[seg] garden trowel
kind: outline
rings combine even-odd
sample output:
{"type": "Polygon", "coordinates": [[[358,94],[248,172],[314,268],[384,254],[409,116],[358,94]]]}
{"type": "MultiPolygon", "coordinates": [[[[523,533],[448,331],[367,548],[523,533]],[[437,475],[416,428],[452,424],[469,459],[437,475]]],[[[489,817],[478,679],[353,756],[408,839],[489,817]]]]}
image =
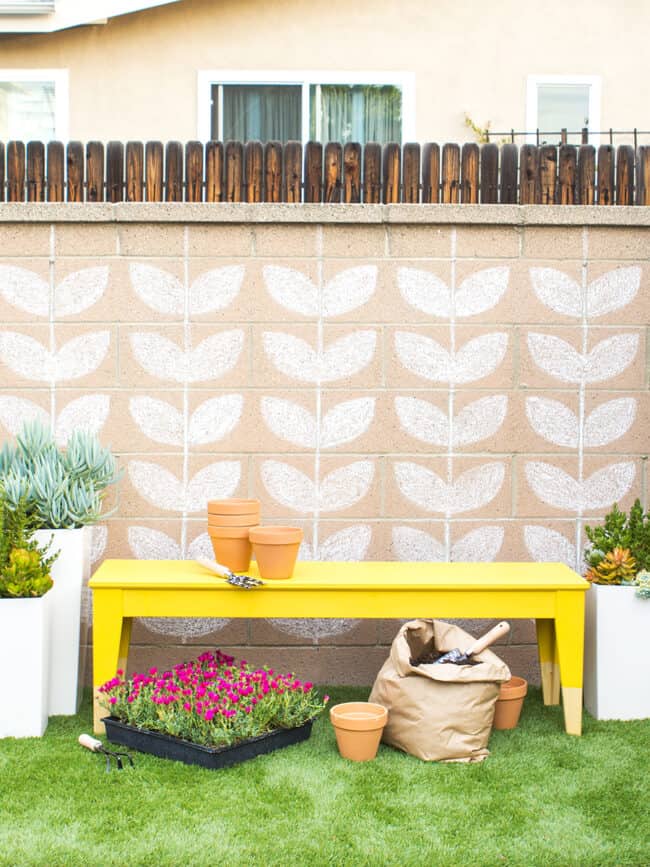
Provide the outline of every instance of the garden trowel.
{"type": "Polygon", "coordinates": [[[457,648],[447,652],[437,659],[434,664],[447,663],[462,665],[474,664],[475,661],[470,658],[475,654],[478,654],[492,644],[499,638],[507,634],[510,630],[510,626],[508,622],[502,621],[492,628],[486,634],[479,638],[467,649],[464,652],[457,648]]]}
{"type": "Polygon", "coordinates": [[[215,560],[211,560],[207,558],[197,557],[196,562],[218,575],[226,579],[227,583],[233,586],[245,589],[250,589],[262,585],[264,582],[258,579],[245,575],[235,574],[227,567],[219,563],[215,560]]]}

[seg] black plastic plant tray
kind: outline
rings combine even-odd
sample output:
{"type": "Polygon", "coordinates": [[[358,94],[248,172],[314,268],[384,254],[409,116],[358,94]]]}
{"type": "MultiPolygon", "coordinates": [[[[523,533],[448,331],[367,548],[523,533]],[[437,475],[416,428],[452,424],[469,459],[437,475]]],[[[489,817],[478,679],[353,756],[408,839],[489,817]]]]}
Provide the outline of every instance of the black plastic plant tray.
{"type": "Polygon", "coordinates": [[[275,730],[232,746],[212,748],[197,744],[158,732],[142,729],[129,725],[111,717],[106,717],[102,721],[105,725],[107,737],[110,742],[122,745],[144,753],[210,769],[221,769],[306,740],[310,737],[313,719],[296,728],[275,730]]]}

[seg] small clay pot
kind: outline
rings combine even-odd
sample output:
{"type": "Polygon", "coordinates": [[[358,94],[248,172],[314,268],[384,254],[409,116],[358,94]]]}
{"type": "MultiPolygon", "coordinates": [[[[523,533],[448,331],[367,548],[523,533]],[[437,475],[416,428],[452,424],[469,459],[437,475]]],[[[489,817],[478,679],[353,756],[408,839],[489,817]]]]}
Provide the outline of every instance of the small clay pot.
{"type": "Polygon", "coordinates": [[[221,527],[250,527],[259,525],[260,521],[260,512],[253,512],[239,515],[224,515],[208,514],[208,526],[221,527]]]}
{"type": "Polygon", "coordinates": [[[281,526],[258,526],[250,529],[249,536],[262,579],[286,579],[292,576],[298,552],[303,536],[302,528],[281,526]]]}
{"type": "Polygon", "coordinates": [[[330,719],[335,731],[338,748],[342,757],[354,761],[368,761],[375,758],[384,728],[388,718],[387,709],[380,705],[367,702],[347,702],[335,706],[330,709],[330,719]]]}
{"type": "Polygon", "coordinates": [[[251,546],[248,527],[219,527],[207,526],[216,561],[234,572],[244,572],[249,569],[251,557],[251,546]]]}
{"type": "Polygon", "coordinates": [[[515,728],[518,723],[527,689],[527,681],[520,677],[513,676],[510,680],[500,685],[500,691],[496,702],[493,728],[499,730],[506,730],[515,728]]]}
{"type": "Polygon", "coordinates": [[[260,501],[257,499],[229,498],[221,500],[208,500],[207,505],[208,514],[229,515],[247,514],[260,511],[260,501]]]}

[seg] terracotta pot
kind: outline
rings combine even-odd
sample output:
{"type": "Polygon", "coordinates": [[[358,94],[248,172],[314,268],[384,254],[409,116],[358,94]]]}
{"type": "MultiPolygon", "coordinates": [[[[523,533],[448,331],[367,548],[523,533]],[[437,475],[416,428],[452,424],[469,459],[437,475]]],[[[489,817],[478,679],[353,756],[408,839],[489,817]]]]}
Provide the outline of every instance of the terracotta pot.
{"type": "Polygon", "coordinates": [[[260,526],[251,528],[249,535],[261,577],[265,579],[284,579],[292,576],[303,532],[301,528],[280,526],[260,526]]]}
{"type": "Polygon", "coordinates": [[[334,706],[330,710],[330,720],[335,729],[338,748],[342,757],[354,761],[367,761],[375,758],[384,728],[388,718],[388,711],[380,705],[367,702],[348,702],[334,706]]]}
{"type": "Polygon", "coordinates": [[[208,514],[208,526],[219,527],[251,527],[259,525],[260,521],[260,512],[254,512],[238,515],[224,515],[208,514]]]}
{"type": "Polygon", "coordinates": [[[514,676],[508,681],[500,685],[500,692],[496,703],[493,729],[503,730],[512,729],[517,726],[527,691],[527,681],[523,678],[514,676]]]}
{"type": "Polygon", "coordinates": [[[221,500],[208,500],[207,506],[208,514],[231,515],[245,514],[260,511],[260,501],[256,499],[230,498],[221,500]]]}
{"type": "Polygon", "coordinates": [[[221,564],[226,566],[234,572],[243,572],[249,570],[251,555],[251,546],[248,527],[217,527],[207,526],[216,560],[221,564]]]}

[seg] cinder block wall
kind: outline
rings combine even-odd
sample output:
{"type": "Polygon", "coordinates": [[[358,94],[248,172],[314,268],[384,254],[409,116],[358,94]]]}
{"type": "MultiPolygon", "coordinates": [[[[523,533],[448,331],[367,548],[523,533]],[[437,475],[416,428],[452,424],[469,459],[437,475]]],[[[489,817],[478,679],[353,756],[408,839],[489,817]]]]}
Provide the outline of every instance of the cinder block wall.
{"type": "MultiPolygon", "coordinates": [[[[649,415],[647,348],[650,231],[646,209],[411,206],[0,205],[0,424],[8,437],[27,416],[52,420],[62,441],[74,426],[91,426],[118,453],[125,476],[107,503],[118,512],[94,531],[94,557],[181,558],[209,552],[204,515],[206,498],[252,494],[262,500],[263,520],[301,524],[306,534],[303,556],[322,559],[561,560],[581,571],[585,523],[598,520],[616,500],[624,507],[646,494],[649,415]]],[[[394,621],[315,621],[140,621],[134,629],[131,667],[166,664],[217,644],[253,661],[289,667],[319,682],[371,684],[399,624],[394,621]]],[[[500,652],[516,673],[538,679],[532,622],[519,621],[500,652]]]]}

